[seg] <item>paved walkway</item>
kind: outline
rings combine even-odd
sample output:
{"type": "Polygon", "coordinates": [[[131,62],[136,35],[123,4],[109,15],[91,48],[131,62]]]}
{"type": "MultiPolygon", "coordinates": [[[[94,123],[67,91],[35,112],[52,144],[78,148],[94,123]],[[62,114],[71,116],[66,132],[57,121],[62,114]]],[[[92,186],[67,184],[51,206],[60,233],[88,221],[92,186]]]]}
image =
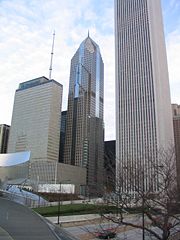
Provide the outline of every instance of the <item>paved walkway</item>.
{"type": "MultiPolygon", "coordinates": [[[[100,215],[98,214],[87,214],[85,215],[78,215],[64,216],[60,216],[60,218],[59,218],[61,223],[65,223],[76,222],[86,221],[100,218],[100,215]]],[[[54,217],[46,217],[46,219],[47,219],[53,223],[57,223],[57,219],[58,217],[56,216],[54,217]]]]}
{"type": "Polygon", "coordinates": [[[4,229],[0,227],[0,240],[13,240],[13,239],[4,229]]]}
{"type": "Polygon", "coordinates": [[[75,239],[69,234],[61,228],[57,227],[51,223],[48,223],[44,218],[40,216],[30,209],[24,206],[9,200],[0,197],[0,240],[71,240],[75,239]]]}

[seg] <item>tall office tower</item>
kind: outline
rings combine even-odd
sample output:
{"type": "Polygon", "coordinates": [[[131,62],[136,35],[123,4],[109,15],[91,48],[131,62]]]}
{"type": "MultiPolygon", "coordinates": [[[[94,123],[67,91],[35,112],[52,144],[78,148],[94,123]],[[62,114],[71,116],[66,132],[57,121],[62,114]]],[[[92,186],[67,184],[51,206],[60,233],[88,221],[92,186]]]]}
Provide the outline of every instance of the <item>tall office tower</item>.
{"type": "Polygon", "coordinates": [[[19,87],[16,91],[10,133],[8,147],[8,152],[15,152],[28,150],[32,152],[31,153],[30,162],[45,161],[54,161],[58,162],[59,152],[60,126],[61,113],[62,93],[62,85],[57,82],[53,80],[50,80],[45,77],[40,77],[26,82],[20,83],[19,87]]]}
{"type": "Polygon", "coordinates": [[[104,66],[99,47],[88,35],[88,37],[83,41],[73,57],[71,61],[70,80],[69,86],[68,109],[67,114],[66,137],[65,142],[64,163],[70,164],[78,166],[87,167],[87,184],[90,194],[97,194],[97,189],[102,185],[103,173],[103,157],[104,159],[103,150],[104,135],[103,126],[103,117],[104,71],[104,66]]]}
{"type": "Polygon", "coordinates": [[[177,181],[179,189],[180,191],[180,105],[176,104],[172,104],[173,119],[174,135],[175,148],[176,158],[177,177],[177,181]]]}
{"type": "MultiPolygon", "coordinates": [[[[140,167],[144,169],[143,176],[147,176],[145,180],[145,188],[148,189],[150,184],[148,179],[153,176],[153,170],[152,165],[158,165],[158,154],[160,149],[169,147],[173,142],[173,131],[171,106],[166,53],[163,29],[161,5],[160,0],[115,0],[115,43],[116,65],[116,143],[117,165],[117,173],[130,174],[130,170],[134,168],[138,169],[140,167]]],[[[156,189],[156,182],[152,188],[156,189]]]]}
{"type": "Polygon", "coordinates": [[[64,163],[64,147],[65,143],[66,127],[67,111],[62,111],[61,116],[61,120],[60,135],[60,139],[59,154],[59,162],[64,163]]]}
{"type": "Polygon", "coordinates": [[[7,152],[7,148],[9,135],[10,126],[5,124],[0,124],[0,153],[5,153],[7,152]]]}

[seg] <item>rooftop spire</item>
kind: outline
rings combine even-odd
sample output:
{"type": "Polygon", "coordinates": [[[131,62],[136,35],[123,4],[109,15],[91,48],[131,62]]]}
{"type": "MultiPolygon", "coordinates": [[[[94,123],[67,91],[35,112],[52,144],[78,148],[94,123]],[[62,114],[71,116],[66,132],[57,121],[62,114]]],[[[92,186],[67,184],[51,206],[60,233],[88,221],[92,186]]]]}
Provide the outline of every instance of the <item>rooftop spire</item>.
{"type": "Polygon", "coordinates": [[[88,30],[88,39],[89,37],[89,28],[88,30]]]}
{"type": "Polygon", "coordinates": [[[55,31],[54,29],[53,38],[52,48],[51,55],[50,65],[49,72],[49,80],[51,80],[52,66],[53,57],[54,51],[54,45],[55,35],[55,31]]]}

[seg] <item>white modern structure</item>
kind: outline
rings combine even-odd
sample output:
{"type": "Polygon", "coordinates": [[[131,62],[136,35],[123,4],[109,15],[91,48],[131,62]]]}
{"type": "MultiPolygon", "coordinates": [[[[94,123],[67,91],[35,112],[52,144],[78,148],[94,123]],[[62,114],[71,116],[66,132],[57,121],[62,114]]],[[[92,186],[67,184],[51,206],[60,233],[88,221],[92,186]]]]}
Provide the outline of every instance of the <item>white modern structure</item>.
{"type": "MultiPolygon", "coordinates": [[[[158,165],[158,151],[162,148],[168,148],[173,142],[173,132],[171,106],[166,53],[163,29],[161,5],[160,0],[115,0],[115,42],[116,64],[116,140],[117,168],[117,175],[120,171],[125,180],[125,174],[131,174],[131,170],[135,168],[143,168],[143,176],[147,176],[144,185],[145,189],[149,187],[148,179],[152,176],[153,172],[152,163],[158,165]]],[[[155,183],[154,188],[157,188],[155,183]]]]}
{"type": "Polygon", "coordinates": [[[52,184],[59,186],[60,182],[62,184],[74,184],[75,190],[74,190],[78,195],[79,193],[84,194],[84,191],[86,183],[86,172],[87,172],[86,168],[83,168],[78,166],[74,166],[67,164],[60,163],[53,161],[34,161],[30,163],[30,167],[31,171],[30,180],[31,184],[37,189],[39,184],[46,186],[47,186],[47,184],[53,185],[52,184]]]}
{"type": "Polygon", "coordinates": [[[13,181],[17,182],[19,180],[23,180],[21,181],[28,179],[29,175],[29,167],[30,153],[29,151],[25,151],[25,152],[12,153],[8,154],[0,154],[0,177],[1,183],[5,182],[7,183],[10,181],[14,182],[13,181]]]}
{"type": "Polygon", "coordinates": [[[40,77],[20,84],[18,89],[16,91],[12,119],[11,127],[8,146],[8,153],[29,150],[31,151],[31,156],[30,161],[58,161],[59,151],[60,127],[61,114],[62,94],[63,88],[61,84],[53,80],[50,80],[44,77],[40,77]]]}
{"type": "Polygon", "coordinates": [[[84,191],[86,183],[86,168],[83,168],[76,166],[69,165],[52,161],[34,161],[30,163],[30,154],[29,150],[24,152],[21,152],[5,154],[0,154],[0,188],[4,186],[11,185],[19,185],[24,184],[28,186],[31,186],[33,190],[38,191],[49,189],[48,191],[54,189],[54,191],[59,191],[60,187],[61,187],[62,192],[65,187],[66,192],[80,194],[84,194],[84,191]]]}

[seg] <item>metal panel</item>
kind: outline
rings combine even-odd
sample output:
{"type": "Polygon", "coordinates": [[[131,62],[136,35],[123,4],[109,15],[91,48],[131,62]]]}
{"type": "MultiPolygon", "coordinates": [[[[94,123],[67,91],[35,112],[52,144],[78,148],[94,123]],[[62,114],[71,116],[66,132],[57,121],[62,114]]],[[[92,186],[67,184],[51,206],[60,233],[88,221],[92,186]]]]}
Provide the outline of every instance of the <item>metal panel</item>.
{"type": "Polygon", "coordinates": [[[12,153],[4,154],[0,154],[0,167],[6,167],[13,166],[25,163],[25,162],[29,161],[30,157],[30,151],[27,151],[23,152],[12,153]]]}

